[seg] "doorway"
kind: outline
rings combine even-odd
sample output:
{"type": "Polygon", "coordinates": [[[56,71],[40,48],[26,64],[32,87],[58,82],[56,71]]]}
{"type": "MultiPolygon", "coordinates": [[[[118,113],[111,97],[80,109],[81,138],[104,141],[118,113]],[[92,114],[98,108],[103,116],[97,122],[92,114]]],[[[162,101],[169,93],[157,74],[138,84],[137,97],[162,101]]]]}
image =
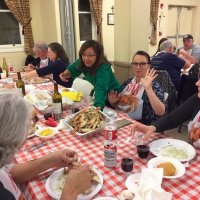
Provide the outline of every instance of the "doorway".
{"type": "Polygon", "coordinates": [[[195,16],[195,7],[193,6],[183,6],[173,5],[169,5],[168,10],[168,14],[167,33],[167,38],[178,48],[179,48],[183,45],[182,43],[182,39],[185,34],[193,34],[194,32],[194,28],[195,20],[194,22],[195,16]]]}

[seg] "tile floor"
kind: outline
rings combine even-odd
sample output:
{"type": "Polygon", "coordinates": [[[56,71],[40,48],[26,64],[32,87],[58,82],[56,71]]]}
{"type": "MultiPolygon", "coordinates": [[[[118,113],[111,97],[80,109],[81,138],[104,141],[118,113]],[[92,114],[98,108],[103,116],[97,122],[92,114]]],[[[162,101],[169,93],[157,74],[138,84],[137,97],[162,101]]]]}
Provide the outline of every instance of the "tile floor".
{"type": "Polygon", "coordinates": [[[181,131],[182,132],[178,133],[178,126],[177,128],[166,131],[164,133],[170,137],[177,139],[183,140],[188,142],[189,140],[188,134],[188,130],[187,127],[183,127],[182,126],[181,131]]]}

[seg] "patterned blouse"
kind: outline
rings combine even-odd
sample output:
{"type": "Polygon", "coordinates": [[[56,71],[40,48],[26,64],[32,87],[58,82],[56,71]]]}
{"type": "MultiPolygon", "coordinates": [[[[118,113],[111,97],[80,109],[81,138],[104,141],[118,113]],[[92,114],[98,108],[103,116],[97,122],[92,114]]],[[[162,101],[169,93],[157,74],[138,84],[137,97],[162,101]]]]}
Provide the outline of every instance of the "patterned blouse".
{"type": "MultiPolygon", "coordinates": [[[[138,121],[146,125],[150,125],[152,122],[157,120],[160,116],[157,116],[153,110],[148,97],[146,92],[144,89],[144,92],[142,96],[143,104],[142,119],[138,121]]],[[[155,94],[162,103],[166,103],[164,101],[164,92],[161,87],[159,83],[155,81],[152,82],[152,87],[155,94]]],[[[119,92],[122,92],[127,85],[132,81],[132,78],[131,78],[127,80],[121,85],[121,91],[119,92]]]]}

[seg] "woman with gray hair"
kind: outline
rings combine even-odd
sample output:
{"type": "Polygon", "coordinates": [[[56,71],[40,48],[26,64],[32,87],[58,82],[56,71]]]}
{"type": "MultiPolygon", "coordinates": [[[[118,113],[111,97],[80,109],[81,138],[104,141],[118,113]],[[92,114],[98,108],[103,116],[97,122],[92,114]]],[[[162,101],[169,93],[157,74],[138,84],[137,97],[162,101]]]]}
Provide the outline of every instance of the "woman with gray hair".
{"type": "MultiPolygon", "coordinates": [[[[15,152],[19,150],[26,140],[30,117],[31,115],[31,106],[22,97],[11,91],[1,90],[0,93],[0,122],[1,120],[0,129],[0,195],[2,199],[23,199],[23,195],[15,184],[23,183],[29,181],[35,177],[42,172],[43,172],[50,168],[57,168],[69,166],[73,161],[77,160],[77,152],[70,150],[62,150],[52,153],[46,155],[39,159],[27,162],[28,163],[13,164],[11,168],[7,166],[12,163],[14,156],[15,152]]],[[[65,185],[62,194],[61,199],[66,200],[70,199],[72,200],[77,198],[78,194],[83,192],[89,188],[91,183],[91,179],[88,167],[84,167],[77,170],[71,170],[68,176],[68,180],[65,185]]]]}

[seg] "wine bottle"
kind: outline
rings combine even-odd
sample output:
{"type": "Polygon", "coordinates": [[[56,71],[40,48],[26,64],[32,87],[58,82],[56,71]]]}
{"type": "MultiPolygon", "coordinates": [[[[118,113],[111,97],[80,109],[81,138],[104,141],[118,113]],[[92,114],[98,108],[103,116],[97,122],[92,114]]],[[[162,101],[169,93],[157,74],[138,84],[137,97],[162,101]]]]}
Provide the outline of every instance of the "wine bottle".
{"type": "Polygon", "coordinates": [[[3,61],[2,70],[6,73],[6,77],[10,76],[9,75],[8,67],[5,57],[3,57],[3,61]]]}
{"type": "Polygon", "coordinates": [[[16,84],[16,86],[20,94],[21,93],[24,97],[25,95],[25,85],[23,80],[22,80],[20,72],[17,72],[18,81],[17,79],[16,84]]]}
{"type": "Polygon", "coordinates": [[[56,82],[54,82],[54,91],[52,95],[53,112],[53,117],[55,121],[58,121],[63,118],[62,113],[63,109],[62,108],[62,97],[58,90],[58,86],[56,82]]]}
{"type": "Polygon", "coordinates": [[[1,74],[3,71],[0,65],[0,79],[2,79],[1,74]]]}

